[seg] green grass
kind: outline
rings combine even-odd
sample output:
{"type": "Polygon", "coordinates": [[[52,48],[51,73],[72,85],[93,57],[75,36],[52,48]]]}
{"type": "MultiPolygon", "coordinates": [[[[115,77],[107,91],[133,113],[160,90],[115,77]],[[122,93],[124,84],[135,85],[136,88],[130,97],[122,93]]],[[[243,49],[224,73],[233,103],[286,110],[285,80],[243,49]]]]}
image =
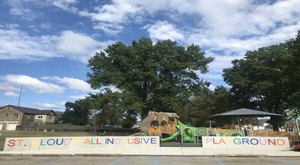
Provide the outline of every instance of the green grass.
{"type": "Polygon", "coordinates": [[[48,129],[46,130],[51,131],[53,129],[55,131],[80,131],[78,132],[85,131],[89,131],[90,128],[85,126],[77,125],[73,125],[69,123],[65,123],[67,124],[47,124],[43,126],[39,126],[39,130],[41,130],[48,129]]]}
{"type": "Polygon", "coordinates": [[[0,142],[0,151],[3,151],[4,147],[5,139],[8,137],[56,137],[73,136],[95,136],[95,133],[93,132],[73,132],[69,131],[63,132],[45,132],[41,131],[37,132],[27,131],[1,131],[0,142]]]}

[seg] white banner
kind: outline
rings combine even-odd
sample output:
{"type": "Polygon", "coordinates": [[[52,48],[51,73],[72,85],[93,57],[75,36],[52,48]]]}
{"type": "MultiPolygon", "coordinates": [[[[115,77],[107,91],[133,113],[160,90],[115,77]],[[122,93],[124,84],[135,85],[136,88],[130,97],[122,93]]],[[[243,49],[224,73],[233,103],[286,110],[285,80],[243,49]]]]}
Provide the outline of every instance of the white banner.
{"type": "Polygon", "coordinates": [[[160,141],[158,136],[114,136],[110,137],[98,136],[93,136],[91,137],[26,137],[6,138],[4,149],[4,151],[13,151],[34,150],[38,150],[61,149],[71,149],[90,148],[113,147],[160,147],[160,141]]]}
{"type": "Polygon", "coordinates": [[[236,137],[210,136],[203,136],[202,139],[203,147],[206,148],[227,148],[254,149],[261,149],[261,150],[265,149],[284,150],[290,150],[289,141],[287,137],[236,137]]]}

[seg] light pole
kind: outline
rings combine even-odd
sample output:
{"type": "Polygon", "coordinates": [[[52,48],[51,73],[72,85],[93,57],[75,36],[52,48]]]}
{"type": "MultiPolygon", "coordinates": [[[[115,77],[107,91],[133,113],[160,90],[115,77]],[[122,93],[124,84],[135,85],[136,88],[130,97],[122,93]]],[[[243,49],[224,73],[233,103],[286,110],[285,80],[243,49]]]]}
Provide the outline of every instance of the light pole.
{"type": "Polygon", "coordinates": [[[18,107],[20,104],[21,98],[23,87],[23,86],[22,84],[21,88],[18,101],[18,107]]]}

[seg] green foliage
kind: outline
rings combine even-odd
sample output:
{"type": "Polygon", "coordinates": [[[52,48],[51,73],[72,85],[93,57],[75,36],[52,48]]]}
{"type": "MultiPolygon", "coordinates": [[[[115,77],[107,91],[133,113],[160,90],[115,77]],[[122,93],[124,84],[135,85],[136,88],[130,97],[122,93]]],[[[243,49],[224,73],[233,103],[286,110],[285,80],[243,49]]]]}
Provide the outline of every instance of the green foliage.
{"type": "Polygon", "coordinates": [[[213,94],[214,105],[214,109],[211,112],[211,114],[216,114],[221,113],[232,110],[233,107],[232,102],[233,102],[232,99],[233,99],[231,94],[228,88],[226,88],[223,86],[217,86],[214,91],[213,94]]]}
{"type": "Polygon", "coordinates": [[[286,90],[288,87],[288,83],[287,85],[288,78],[286,73],[289,66],[290,54],[288,53],[287,44],[280,44],[261,48],[255,51],[248,51],[245,56],[245,59],[237,60],[233,60],[233,68],[227,69],[224,70],[224,78],[227,83],[232,86],[231,91],[234,95],[236,100],[239,101],[241,107],[242,106],[252,108],[258,108],[262,110],[267,110],[273,112],[282,113],[282,109],[287,100],[286,99],[286,90]]]}
{"type": "MultiPolygon", "coordinates": [[[[208,117],[214,114],[220,113],[228,111],[232,109],[231,101],[230,100],[231,96],[229,90],[226,88],[222,86],[217,86],[214,91],[206,91],[206,92],[199,95],[190,100],[191,102],[185,108],[184,112],[181,116],[181,120],[191,125],[196,126],[209,126],[208,120],[212,120],[212,118],[208,117]]],[[[222,121],[218,121],[217,124],[220,125],[224,124],[225,121],[226,123],[226,119],[222,119],[222,121]]]]}
{"type": "Polygon", "coordinates": [[[300,31],[298,31],[298,34],[296,38],[291,40],[288,42],[289,48],[289,52],[291,55],[291,59],[289,64],[289,68],[287,70],[288,81],[289,91],[290,95],[288,95],[289,103],[291,106],[291,108],[296,108],[300,109],[300,101],[299,103],[300,97],[300,87],[299,89],[300,83],[300,66],[299,68],[300,60],[300,31]]]}
{"type": "Polygon", "coordinates": [[[136,120],[137,114],[132,110],[136,108],[135,105],[128,106],[131,104],[127,104],[129,98],[128,96],[127,98],[125,93],[121,93],[108,91],[109,92],[107,92],[103,94],[91,95],[91,97],[94,101],[93,103],[93,107],[100,110],[101,111],[95,118],[97,122],[97,123],[100,127],[107,126],[118,126],[122,125],[124,127],[130,127],[136,123],[136,120]]]}
{"type": "Polygon", "coordinates": [[[55,114],[55,119],[54,123],[56,124],[64,120],[62,119],[63,117],[64,112],[56,111],[55,110],[56,116],[55,114]]]}
{"type": "MultiPolygon", "coordinates": [[[[245,54],[245,58],[243,59],[233,61],[233,67],[224,70],[223,76],[225,81],[233,87],[230,90],[233,94],[235,102],[235,106],[240,107],[245,107],[263,110],[264,111],[279,113],[283,113],[283,110],[293,107],[300,107],[299,101],[300,97],[300,92],[299,88],[300,84],[300,69],[299,65],[300,59],[300,30],[296,39],[293,39],[281,44],[260,48],[254,51],[249,51],[245,54]]],[[[275,127],[280,122],[279,119],[271,118],[272,123],[275,127]]]]}
{"type": "Polygon", "coordinates": [[[183,116],[185,122],[191,125],[196,126],[203,126],[207,120],[211,113],[214,109],[214,103],[212,97],[211,97],[207,95],[201,95],[203,96],[198,96],[193,99],[190,105],[188,105],[183,116]]]}
{"type": "Polygon", "coordinates": [[[62,114],[62,119],[64,123],[71,123],[77,125],[85,125],[89,124],[94,126],[94,128],[109,126],[113,127],[122,125],[124,127],[130,127],[135,124],[138,115],[135,110],[140,106],[138,103],[129,104],[133,102],[134,98],[127,97],[126,92],[120,93],[116,92],[114,93],[109,90],[105,91],[107,92],[95,94],[91,94],[84,99],[77,100],[74,103],[70,102],[65,103],[66,109],[63,115],[62,114]]]}
{"type": "Polygon", "coordinates": [[[111,45],[103,51],[97,54],[89,60],[89,66],[91,71],[88,75],[91,86],[95,89],[111,85],[115,86],[119,89],[129,98],[124,101],[131,105],[137,105],[126,110],[140,113],[142,118],[146,117],[149,110],[162,111],[173,111],[177,112],[182,111],[183,107],[187,104],[189,98],[205,88],[206,84],[201,81],[195,72],[207,73],[207,64],[214,60],[211,58],[206,58],[198,46],[192,45],[186,48],[179,46],[175,42],[168,40],[164,41],[160,41],[155,44],[149,39],[142,38],[138,41],[134,41],[128,46],[120,42],[111,45]]]}
{"type": "Polygon", "coordinates": [[[67,102],[65,105],[66,109],[62,117],[62,120],[66,123],[71,123],[75,125],[84,125],[88,124],[88,112],[92,107],[92,103],[89,97],[87,98],[78,100],[73,103],[71,102],[67,102]]]}

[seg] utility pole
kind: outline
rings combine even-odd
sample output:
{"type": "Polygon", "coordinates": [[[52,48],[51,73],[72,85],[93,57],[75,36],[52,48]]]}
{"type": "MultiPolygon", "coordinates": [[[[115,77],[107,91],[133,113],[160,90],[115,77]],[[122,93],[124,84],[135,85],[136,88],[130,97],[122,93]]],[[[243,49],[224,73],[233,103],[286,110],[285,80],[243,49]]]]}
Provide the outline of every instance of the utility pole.
{"type": "Polygon", "coordinates": [[[21,98],[23,88],[23,84],[21,87],[21,88],[18,101],[18,106],[19,106],[21,98]]]}

